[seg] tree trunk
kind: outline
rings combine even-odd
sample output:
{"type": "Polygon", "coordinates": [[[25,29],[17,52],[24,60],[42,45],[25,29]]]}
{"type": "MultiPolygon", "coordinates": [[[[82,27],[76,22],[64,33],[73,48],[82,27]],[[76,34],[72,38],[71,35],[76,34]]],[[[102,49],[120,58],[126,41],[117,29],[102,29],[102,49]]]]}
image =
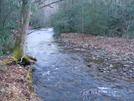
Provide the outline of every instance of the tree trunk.
{"type": "Polygon", "coordinates": [[[18,33],[16,37],[16,41],[13,49],[13,56],[11,57],[15,58],[12,60],[17,61],[19,61],[21,58],[21,61],[23,57],[24,58],[29,61],[30,61],[29,55],[28,57],[25,53],[25,47],[27,34],[29,23],[31,11],[30,9],[32,8],[30,8],[32,0],[26,1],[28,0],[23,0],[22,2],[22,6],[20,20],[20,26],[18,30],[18,33]]]}
{"type": "Polygon", "coordinates": [[[20,20],[20,27],[18,31],[18,35],[16,37],[16,41],[14,46],[13,53],[12,58],[13,56],[13,61],[17,62],[16,63],[16,64],[20,64],[21,66],[25,66],[24,67],[29,65],[32,66],[32,63],[33,65],[36,60],[37,62],[36,58],[33,57],[25,54],[25,46],[27,34],[29,23],[30,19],[31,11],[30,9],[32,0],[26,1],[28,0],[23,0],[22,2],[22,6],[20,20]]]}
{"type": "Polygon", "coordinates": [[[20,20],[20,26],[19,31],[20,41],[19,48],[24,55],[25,53],[25,46],[27,33],[29,24],[30,16],[31,12],[30,9],[27,8],[27,6],[31,6],[28,1],[24,0],[23,0],[22,5],[21,15],[20,20]]]}

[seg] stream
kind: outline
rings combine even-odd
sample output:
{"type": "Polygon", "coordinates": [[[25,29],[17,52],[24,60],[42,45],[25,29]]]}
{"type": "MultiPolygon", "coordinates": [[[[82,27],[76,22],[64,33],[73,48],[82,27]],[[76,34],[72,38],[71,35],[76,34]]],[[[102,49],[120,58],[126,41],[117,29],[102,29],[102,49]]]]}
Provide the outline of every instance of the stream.
{"type": "Polygon", "coordinates": [[[27,54],[34,56],[37,60],[37,61],[34,66],[32,76],[33,77],[34,91],[43,101],[134,101],[134,82],[130,82],[116,78],[115,77],[113,81],[113,77],[109,75],[108,77],[98,77],[96,72],[91,70],[85,63],[85,60],[83,56],[82,58],[81,52],[72,50],[73,49],[66,48],[62,43],[55,41],[57,40],[53,37],[54,33],[52,28],[42,28],[33,32],[32,32],[34,30],[30,30],[28,31],[33,33],[28,35],[27,37],[27,41],[26,50],[27,54]]]}

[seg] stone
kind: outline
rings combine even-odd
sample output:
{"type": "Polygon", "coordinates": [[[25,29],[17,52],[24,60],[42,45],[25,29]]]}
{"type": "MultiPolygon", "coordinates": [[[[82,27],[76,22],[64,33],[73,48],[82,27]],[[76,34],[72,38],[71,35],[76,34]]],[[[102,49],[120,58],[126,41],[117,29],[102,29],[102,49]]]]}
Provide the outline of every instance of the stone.
{"type": "Polygon", "coordinates": [[[131,73],[134,71],[130,70],[128,71],[131,73]]]}
{"type": "Polygon", "coordinates": [[[112,68],[113,66],[111,63],[109,67],[112,68]]]}

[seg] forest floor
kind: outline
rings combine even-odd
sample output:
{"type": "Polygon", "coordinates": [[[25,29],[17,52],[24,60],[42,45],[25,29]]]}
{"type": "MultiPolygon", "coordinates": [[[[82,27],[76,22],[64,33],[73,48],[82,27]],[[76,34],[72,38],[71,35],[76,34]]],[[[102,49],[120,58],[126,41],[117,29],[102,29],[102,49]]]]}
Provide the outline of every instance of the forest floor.
{"type": "Polygon", "coordinates": [[[17,64],[10,63],[6,65],[6,64],[11,57],[11,54],[5,54],[7,55],[3,55],[0,59],[0,101],[40,101],[34,92],[32,92],[32,83],[30,75],[30,71],[26,69],[16,65],[17,64]]]}
{"type": "Polygon", "coordinates": [[[86,48],[90,46],[91,47],[105,49],[107,52],[112,53],[118,53],[123,55],[127,57],[131,57],[134,56],[134,39],[128,39],[113,37],[98,36],[90,35],[83,34],[71,33],[63,33],[62,35],[61,33],[61,38],[62,38],[64,42],[68,42],[70,43],[77,44],[78,47],[81,46],[84,48],[86,48]]]}

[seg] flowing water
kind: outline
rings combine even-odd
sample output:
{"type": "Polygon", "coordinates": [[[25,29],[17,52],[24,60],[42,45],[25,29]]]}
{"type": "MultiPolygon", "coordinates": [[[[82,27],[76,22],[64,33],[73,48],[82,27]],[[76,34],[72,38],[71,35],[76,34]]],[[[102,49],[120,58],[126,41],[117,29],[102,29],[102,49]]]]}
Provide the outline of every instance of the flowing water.
{"type": "MultiPolygon", "coordinates": [[[[37,30],[28,35],[26,48],[27,54],[31,55],[37,58],[38,61],[37,61],[33,70],[33,76],[34,90],[37,95],[44,101],[134,101],[134,86],[133,82],[129,82],[122,80],[113,78],[113,77],[109,75],[108,77],[104,78],[99,77],[92,75],[97,73],[92,72],[89,68],[85,63],[85,61],[81,55],[81,52],[75,51],[72,50],[65,47],[60,43],[57,42],[53,37],[54,32],[52,28],[43,28],[38,30],[37,30]]],[[[32,31],[31,29],[29,32],[32,31]]]]}

